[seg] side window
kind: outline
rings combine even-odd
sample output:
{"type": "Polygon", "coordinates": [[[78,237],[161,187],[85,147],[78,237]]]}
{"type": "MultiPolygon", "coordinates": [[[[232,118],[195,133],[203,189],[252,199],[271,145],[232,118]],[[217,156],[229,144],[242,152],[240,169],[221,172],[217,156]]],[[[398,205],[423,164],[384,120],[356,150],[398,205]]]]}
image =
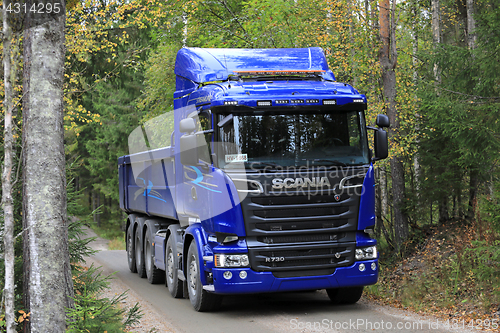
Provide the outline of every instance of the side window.
{"type": "MultiPolygon", "coordinates": [[[[204,161],[210,164],[212,163],[211,158],[211,151],[212,133],[206,133],[204,134],[200,134],[197,136],[199,151],[199,158],[204,161]]],[[[212,129],[212,115],[210,111],[204,111],[200,113],[195,118],[197,129],[196,127],[197,132],[208,131],[212,129]]]]}

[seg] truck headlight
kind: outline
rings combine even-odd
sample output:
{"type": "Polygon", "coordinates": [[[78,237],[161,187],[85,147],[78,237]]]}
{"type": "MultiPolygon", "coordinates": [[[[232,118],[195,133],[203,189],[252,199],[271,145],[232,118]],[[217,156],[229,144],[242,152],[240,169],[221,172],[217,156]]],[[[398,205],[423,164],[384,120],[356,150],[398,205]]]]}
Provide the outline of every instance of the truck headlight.
{"type": "Polygon", "coordinates": [[[372,247],[358,248],[355,251],[355,259],[359,261],[360,260],[364,260],[377,259],[377,250],[376,246],[370,246],[372,247]]]}
{"type": "Polygon", "coordinates": [[[228,268],[233,267],[247,267],[250,265],[248,255],[246,254],[215,254],[215,267],[224,267],[228,268]]]}

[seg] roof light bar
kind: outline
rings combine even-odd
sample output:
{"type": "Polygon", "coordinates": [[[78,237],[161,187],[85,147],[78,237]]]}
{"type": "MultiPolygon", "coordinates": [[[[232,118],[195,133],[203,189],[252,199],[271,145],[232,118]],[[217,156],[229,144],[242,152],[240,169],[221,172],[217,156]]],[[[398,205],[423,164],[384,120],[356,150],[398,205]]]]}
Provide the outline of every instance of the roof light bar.
{"type": "Polygon", "coordinates": [[[331,100],[323,100],[323,105],[336,105],[337,103],[335,99],[331,100]]]}
{"type": "Polygon", "coordinates": [[[319,102],[319,99],[307,99],[306,102],[308,104],[319,104],[320,100],[319,102]]]}
{"type": "Polygon", "coordinates": [[[272,106],[272,101],[268,100],[264,101],[257,101],[257,106],[272,106]]]}
{"type": "Polygon", "coordinates": [[[235,74],[240,75],[262,75],[283,76],[295,75],[314,74],[321,74],[327,72],[324,70],[243,70],[241,71],[233,71],[235,74]]]}
{"type": "Polygon", "coordinates": [[[289,102],[289,100],[275,100],[275,104],[279,105],[284,104],[288,104],[289,102]]]}

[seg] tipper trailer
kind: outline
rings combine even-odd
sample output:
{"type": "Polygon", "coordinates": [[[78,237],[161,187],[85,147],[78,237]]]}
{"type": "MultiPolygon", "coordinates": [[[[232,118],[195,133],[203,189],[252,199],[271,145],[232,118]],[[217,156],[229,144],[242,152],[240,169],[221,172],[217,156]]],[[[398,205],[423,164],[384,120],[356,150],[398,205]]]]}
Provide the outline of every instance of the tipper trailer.
{"type": "Polygon", "coordinates": [[[325,289],[332,301],[339,303],[356,303],[361,296],[364,286],[376,283],[378,276],[376,240],[372,237],[375,224],[375,187],[373,161],[388,157],[387,128],[390,124],[386,115],[378,115],[375,128],[365,124],[366,97],[347,84],[336,82],[321,48],[285,49],[220,49],[182,48],[177,55],[175,67],[176,87],[172,123],[161,118],[135,130],[129,138],[130,155],[118,158],[120,206],[128,215],[126,225],[126,243],[129,268],[152,283],[165,282],[173,298],[188,297],[197,312],[217,309],[224,295],[325,289]],[[374,130],[374,153],[369,149],[367,129],[374,130]]]}

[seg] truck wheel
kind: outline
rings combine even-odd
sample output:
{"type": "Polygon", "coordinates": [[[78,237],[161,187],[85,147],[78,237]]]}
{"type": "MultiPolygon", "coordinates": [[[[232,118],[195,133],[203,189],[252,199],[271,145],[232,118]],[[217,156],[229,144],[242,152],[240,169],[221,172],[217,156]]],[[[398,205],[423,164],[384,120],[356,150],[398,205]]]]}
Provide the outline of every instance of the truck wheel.
{"type": "Polygon", "coordinates": [[[363,286],[359,287],[338,288],[332,289],[326,289],[328,295],[331,301],[336,304],[354,304],[361,298],[363,291],[363,286]]]}
{"type": "Polygon", "coordinates": [[[150,229],[147,230],[146,238],[144,246],[144,251],[145,267],[147,278],[149,283],[154,284],[163,283],[165,276],[161,270],[156,268],[154,263],[153,236],[150,229]]]}
{"type": "Polygon", "coordinates": [[[128,263],[129,268],[132,273],[137,273],[136,263],[135,256],[134,241],[133,228],[133,224],[130,224],[127,230],[126,246],[128,263]]]}
{"type": "Polygon", "coordinates": [[[165,252],[165,271],[166,285],[172,297],[177,298],[181,298],[183,295],[183,283],[178,278],[178,271],[177,258],[175,255],[175,244],[174,237],[170,236],[167,241],[165,252]]]}
{"type": "Polygon", "coordinates": [[[220,306],[222,301],[222,296],[208,292],[204,290],[200,280],[200,261],[195,241],[192,241],[189,247],[186,267],[187,273],[186,279],[187,279],[189,298],[195,310],[199,312],[205,312],[217,310],[220,306]]]}
{"type": "Polygon", "coordinates": [[[142,243],[141,238],[141,232],[140,228],[137,228],[135,236],[135,254],[136,266],[138,275],[142,278],[146,277],[145,265],[144,260],[144,255],[142,243]]]}

